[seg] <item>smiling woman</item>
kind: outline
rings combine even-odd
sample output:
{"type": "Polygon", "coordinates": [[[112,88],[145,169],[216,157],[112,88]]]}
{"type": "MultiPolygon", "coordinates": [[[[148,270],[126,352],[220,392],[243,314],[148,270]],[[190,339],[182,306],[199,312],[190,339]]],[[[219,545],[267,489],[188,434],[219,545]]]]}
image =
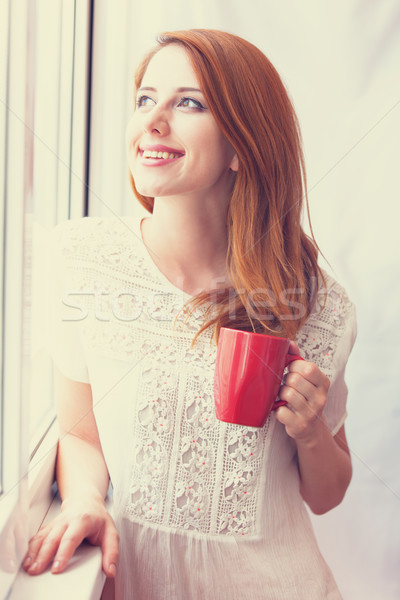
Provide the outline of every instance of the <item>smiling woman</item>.
{"type": "Polygon", "coordinates": [[[210,205],[215,202],[225,203],[233,184],[233,171],[237,170],[237,160],[233,149],[220,130],[199,87],[198,81],[185,50],[177,45],[169,45],[154,56],[147,69],[137,93],[136,109],[127,130],[129,165],[136,188],[143,196],[171,196],[175,194],[183,194],[194,201],[195,195],[207,191],[207,201],[210,205]],[[155,177],[147,167],[167,167],[155,177]],[[152,154],[158,152],[170,154],[166,157],[152,154]],[[154,81],[158,83],[157,87],[152,86],[154,81]],[[170,64],[175,64],[172,71],[170,64]],[[192,96],[183,95],[191,92],[192,96]]]}
{"type": "Polygon", "coordinates": [[[165,34],[136,72],[137,104],[125,136],[133,191],[148,211],[148,218],[78,219],[62,224],[53,230],[51,255],[55,265],[51,316],[60,436],[56,478],[63,501],[61,514],[31,539],[24,567],[35,576],[51,565],[52,573],[62,573],[83,538],[102,548],[104,573],[116,579],[117,600],[163,600],[212,598],[338,600],[341,596],[330,571],[318,549],[305,504],[318,515],[340,504],[352,475],[344,427],[347,390],[344,380],[345,365],[355,338],[354,308],[342,287],[319,268],[316,241],[306,236],[300,225],[305,178],[300,135],[293,107],[276,70],[258,49],[234,35],[211,30],[191,30],[165,34]],[[215,417],[214,375],[219,334],[222,326],[290,338],[289,352],[305,359],[291,361],[278,393],[284,404],[259,428],[223,422],[215,417]],[[110,479],[113,486],[113,520],[103,503],[110,479]],[[79,316],[69,298],[71,292],[82,299],[79,316]]]}

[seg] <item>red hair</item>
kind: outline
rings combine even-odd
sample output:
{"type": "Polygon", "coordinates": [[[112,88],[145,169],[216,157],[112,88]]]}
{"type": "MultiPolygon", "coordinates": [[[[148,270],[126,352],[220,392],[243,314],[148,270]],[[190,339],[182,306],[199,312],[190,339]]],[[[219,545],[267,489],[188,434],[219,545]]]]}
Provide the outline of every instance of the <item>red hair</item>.
{"type": "MultiPolygon", "coordinates": [[[[293,339],[310,313],[314,302],[317,282],[324,279],[318,264],[318,249],[314,239],[307,236],[300,225],[304,198],[309,219],[304,159],[299,123],[285,87],[273,65],[261,51],[246,40],[229,33],[213,30],[194,29],[167,33],[160,36],[157,47],[148,54],[137,70],[135,84],[139,88],[148,64],[155,53],[168,44],[179,44],[186,50],[208,105],[221,131],[233,147],[239,159],[239,166],[228,209],[228,239],[227,270],[235,290],[203,292],[189,302],[189,310],[206,302],[210,305],[199,333],[209,326],[214,326],[217,339],[221,325],[281,335],[293,339]]],[[[154,199],[138,194],[131,176],[132,186],[138,199],[150,213],[153,209],[154,199]]]]}

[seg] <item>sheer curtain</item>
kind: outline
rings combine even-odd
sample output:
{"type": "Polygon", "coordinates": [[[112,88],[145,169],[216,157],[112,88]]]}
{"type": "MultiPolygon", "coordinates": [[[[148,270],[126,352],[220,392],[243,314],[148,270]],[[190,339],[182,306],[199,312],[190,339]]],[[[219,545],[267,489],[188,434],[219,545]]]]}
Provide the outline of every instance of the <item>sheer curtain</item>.
{"type": "Polygon", "coordinates": [[[307,164],[310,205],[315,236],[330,265],[324,264],[344,286],[357,307],[359,334],[348,368],[347,379],[349,390],[347,430],[354,468],[352,484],[341,506],[324,516],[313,518],[321,549],[332,569],[345,599],[394,600],[400,597],[400,476],[398,466],[398,441],[400,437],[400,410],[397,378],[398,366],[399,243],[398,220],[400,215],[398,173],[400,109],[400,86],[397,67],[400,54],[400,9],[397,1],[340,0],[330,5],[313,0],[300,4],[291,0],[276,2],[269,0],[205,0],[193,3],[176,0],[173,4],[155,0],[151,3],[123,0],[116,5],[103,0],[96,3],[95,9],[90,181],[90,215],[129,214],[140,209],[129,188],[125,158],[124,130],[133,108],[133,75],[135,66],[160,31],[194,27],[225,29],[246,38],[261,48],[278,69],[292,96],[302,127],[307,164]]]}

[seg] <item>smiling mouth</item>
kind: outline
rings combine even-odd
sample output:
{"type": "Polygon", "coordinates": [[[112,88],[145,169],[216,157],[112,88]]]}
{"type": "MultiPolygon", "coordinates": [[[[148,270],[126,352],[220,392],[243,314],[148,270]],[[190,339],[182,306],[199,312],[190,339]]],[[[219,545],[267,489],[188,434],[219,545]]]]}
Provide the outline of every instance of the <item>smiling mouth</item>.
{"type": "Polygon", "coordinates": [[[141,155],[144,159],[161,159],[159,160],[176,159],[181,157],[184,155],[181,153],[175,153],[164,151],[139,150],[141,155]]]}

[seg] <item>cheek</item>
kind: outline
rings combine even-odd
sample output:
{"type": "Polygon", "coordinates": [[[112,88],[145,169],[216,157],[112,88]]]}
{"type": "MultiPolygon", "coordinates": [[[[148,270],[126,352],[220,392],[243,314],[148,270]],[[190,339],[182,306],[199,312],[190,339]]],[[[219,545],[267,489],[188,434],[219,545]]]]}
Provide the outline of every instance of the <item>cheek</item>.
{"type": "Polygon", "coordinates": [[[204,165],[207,168],[218,168],[223,159],[225,149],[221,143],[220,135],[216,135],[215,127],[205,126],[201,124],[197,126],[195,131],[189,131],[185,138],[189,150],[193,155],[199,168],[204,165]]]}
{"type": "Polygon", "coordinates": [[[204,141],[202,148],[204,149],[199,154],[197,162],[197,166],[202,172],[207,171],[212,177],[219,176],[229,169],[229,167],[234,155],[233,151],[228,143],[223,143],[219,140],[214,140],[212,143],[209,138],[204,141]]]}
{"type": "Polygon", "coordinates": [[[223,135],[216,124],[214,122],[213,126],[203,130],[202,135],[204,147],[208,149],[209,155],[220,167],[228,166],[231,162],[235,154],[235,151],[229,142],[223,135]]]}
{"type": "Polygon", "coordinates": [[[126,129],[125,136],[126,147],[129,149],[133,143],[135,143],[136,140],[138,135],[138,125],[135,118],[136,117],[132,117],[130,121],[129,121],[126,129]]]}
{"type": "Polygon", "coordinates": [[[234,149],[228,140],[224,137],[222,137],[221,140],[220,144],[221,154],[224,158],[224,161],[226,165],[230,165],[235,155],[235,151],[234,149]]]}

